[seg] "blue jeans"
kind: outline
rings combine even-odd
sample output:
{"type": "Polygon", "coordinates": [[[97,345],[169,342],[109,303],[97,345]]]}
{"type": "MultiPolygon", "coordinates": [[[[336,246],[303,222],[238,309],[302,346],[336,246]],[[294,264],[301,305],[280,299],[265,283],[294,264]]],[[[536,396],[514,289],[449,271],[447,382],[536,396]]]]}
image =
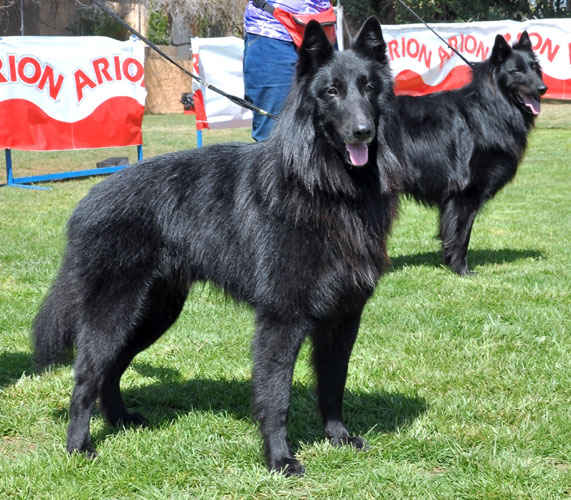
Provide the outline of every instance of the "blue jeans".
{"type": "MultiPolygon", "coordinates": [[[[279,114],[293,82],[297,57],[293,42],[287,42],[245,32],[244,43],[243,72],[245,91],[245,98],[260,108],[273,114],[279,114]]],[[[275,120],[255,112],[253,113],[252,138],[258,141],[267,139],[274,125],[275,120]]]]}

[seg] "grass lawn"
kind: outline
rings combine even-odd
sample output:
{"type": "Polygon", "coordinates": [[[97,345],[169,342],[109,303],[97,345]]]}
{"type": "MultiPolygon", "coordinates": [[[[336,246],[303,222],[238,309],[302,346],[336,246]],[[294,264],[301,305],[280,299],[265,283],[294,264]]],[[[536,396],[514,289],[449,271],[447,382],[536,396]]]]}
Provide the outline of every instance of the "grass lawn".
{"type": "MultiPolygon", "coordinates": [[[[304,345],[296,369],[290,418],[290,435],[297,454],[307,469],[305,477],[288,479],[265,471],[258,430],[250,415],[252,312],[236,304],[208,285],[195,287],[177,324],[157,342],[137,357],[122,379],[127,406],[146,415],[151,425],[146,429],[112,429],[97,414],[92,420],[92,435],[100,456],[93,460],[64,452],[73,371],[67,365],[43,374],[34,373],[29,342],[30,324],[56,272],[63,249],[65,222],[76,203],[100,178],[51,183],[51,192],[0,187],[0,499],[233,499],[237,498],[428,499],[562,499],[571,497],[571,169],[571,105],[554,105],[545,107],[516,180],[497,195],[476,220],[469,252],[469,264],[479,275],[461,279],[442,266],[436,234],[436,212],[405,201],[389,243],[392,264],[366,308],[351,363],[345,400],[345,415],[348,428],[365,437],[372,447],[366,452],[334,448],[323,440],[313,389],[308,346],[304,345]]],[[[45,153],[13,152],[15,176],[91,167],[100,159],[126,154],[134,158],[134,147],[121,150],[45,153]]],[[[193,118],[181,115],[144,117],[145,156],[195,146],[193,118]]],[[[206,132],[205,143],[234,139],[249,140],[249,130],[206,132]]]]}

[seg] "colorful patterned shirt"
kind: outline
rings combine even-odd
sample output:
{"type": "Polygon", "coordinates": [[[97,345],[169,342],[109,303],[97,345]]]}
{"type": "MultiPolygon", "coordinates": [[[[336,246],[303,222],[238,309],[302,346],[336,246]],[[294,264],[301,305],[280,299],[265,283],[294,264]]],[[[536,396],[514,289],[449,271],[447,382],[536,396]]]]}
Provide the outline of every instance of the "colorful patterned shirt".
{"type": "MultiPolygon", "coordinates": [[[[292,39],[283,25],[272,15],[264,10],[253,6],[250,0],[246,8],[244,16],[244,27],[246,32],[285,41],[292,41],[292,39]]],[[[329,8],[331,4],[330,0],[267,0],[270,5],[277,7],[289,12],[301,14],[313,14],[325,11],[329,8]]]]}

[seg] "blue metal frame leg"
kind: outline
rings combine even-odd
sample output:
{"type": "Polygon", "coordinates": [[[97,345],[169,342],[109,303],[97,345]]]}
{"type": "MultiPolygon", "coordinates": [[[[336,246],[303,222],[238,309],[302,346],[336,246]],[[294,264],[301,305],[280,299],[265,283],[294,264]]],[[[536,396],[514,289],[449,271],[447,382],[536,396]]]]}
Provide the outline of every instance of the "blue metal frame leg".
{"type": "MultiPolygon", "coordinates": [[[[7,181],[6,187],[15,187],[42,190],[48,190],[51,188],[32,185],[28,185],[33,183],[50,181],[98,175],[110,174],[123,169],[130,165],[122,165],[110,167],[82,170],[40,175],[36,176],[22,177],[15,178],[13,174],[11,152],[10,148],[5,150],[7,181]]],[[[143,145],[137,145],[137,161],[143,161],[143,145]]]]}
{"type": "MultiPolygon", "coordinates": [[[[31,189],[42,190],[48,190],[51,188],[29,185],[23,184],[19,182],[15,182],[15,180],[13,176],[12,163],[11,153],[11,149],[6,148],[5,151],[6,171],[7,177],[7,182],[6,187],[14,187],[31,189]]],[[[16,180],[21,181],[21,178],[16,180]]]]}

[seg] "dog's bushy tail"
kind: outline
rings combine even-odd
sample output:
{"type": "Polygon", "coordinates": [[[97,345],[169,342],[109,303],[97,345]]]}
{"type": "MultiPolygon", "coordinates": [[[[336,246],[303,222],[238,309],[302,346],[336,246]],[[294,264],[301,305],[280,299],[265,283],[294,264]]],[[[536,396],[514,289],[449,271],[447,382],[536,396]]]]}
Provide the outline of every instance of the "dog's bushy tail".
{"type": "Polygon", "coordinates": [[[51,365],[65,363],[71,361],[74,342],[77,331],[77,323],[75,315],[75,307],[72,289],[60,273],[43,303],[35,319],[32,332],[32,339],[34,351],[34,360],[39,370],[51,365]]]}

